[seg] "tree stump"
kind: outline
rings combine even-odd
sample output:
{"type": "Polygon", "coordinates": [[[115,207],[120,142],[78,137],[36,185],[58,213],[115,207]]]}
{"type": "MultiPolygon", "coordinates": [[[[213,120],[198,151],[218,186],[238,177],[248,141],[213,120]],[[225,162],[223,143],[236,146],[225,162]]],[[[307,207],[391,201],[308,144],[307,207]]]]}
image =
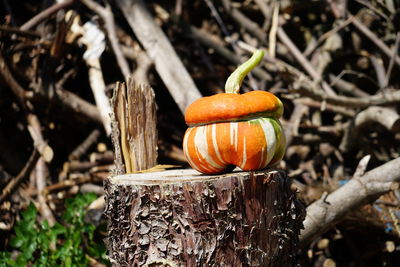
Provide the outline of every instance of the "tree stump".
{"type": "Polygon", "coordinates": [[[283,171],[271,170],[252,172],[233,172],[228,174],[209,176],[199,174],[193,170],[167,170],[169,171],[118,175],[110,178],[106,182],[106,205],[105,214],[108,220],[109,231],[108,250],[113,265],[120,266],[290,266],[296,265],[296,248],[298,244],[300,231],[305,214],[305,208],[297,199],[295,194],[290,188],[290,180],[283,171]]]}

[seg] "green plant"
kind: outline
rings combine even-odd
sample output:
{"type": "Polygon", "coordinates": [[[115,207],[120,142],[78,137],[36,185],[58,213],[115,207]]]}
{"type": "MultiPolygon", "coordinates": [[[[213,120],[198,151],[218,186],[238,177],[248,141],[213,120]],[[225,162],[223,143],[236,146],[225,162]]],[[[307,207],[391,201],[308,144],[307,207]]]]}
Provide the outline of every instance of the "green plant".
{"type": "Polygon", "coordinates": [[[10,252],[6,251],[0,252],[0,266],[54,266],[58,265],[65,266],[88,266],[89,256],[106,264],[105,248],[102,242],[95,242],[94,238],[96,229],[94,225],[84,222],[85,208],[96,198],[96,194],[81,194],[71,199],[67,199],[65,205],[66,209],[61,219],[61,223],[57,223],[51,228],[46,221],[39,223],[37,220],[37,210],[33,204],[30,204],[26,210],[22,213],[22,218],[14,228],[15,236],[10,241],[9,246],[17,251],[17,255],[13,257],[10,252]]]}

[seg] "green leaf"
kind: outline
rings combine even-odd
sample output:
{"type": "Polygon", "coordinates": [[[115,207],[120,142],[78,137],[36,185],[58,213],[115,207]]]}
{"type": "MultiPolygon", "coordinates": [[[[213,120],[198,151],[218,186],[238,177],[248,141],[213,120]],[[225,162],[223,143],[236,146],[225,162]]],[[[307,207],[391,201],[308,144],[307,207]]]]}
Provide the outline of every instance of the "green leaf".
{"type": "Polygon", "coordinates": [[[15,248],[19,248],[27,241],[26,237],[25,237],[22,235],[17,235],[16,237],[12,238],[10,242],[9,243],[10,246],[15,248]]]}
{"type": "Polygon", "coordinates": [[[38,213],[34,205],[30,204],[26,210],[21,213],[21,219],[14,228],[15,235],[9,243],[10,247],[17,248],[20,252],[14,262],[9,252],[0,252],[0,267],[5,266],[56,266],[62,264],[62,266],[88,266],[88,259],[86,255],[93,257],[104,263],[108,263],[105,254],[105,248],[103,244],[97,241],[95,233],[103,228],[96,228],[94,225],[84,222],[85,208],[98,197],[94,194],[81,194],[65,201],[65,211],[59,223],[55,223],[51,228],[46,220],[42,223],[37,223],[37,217],[38,213]]]}
{"type": "Polygon", "coordinates": [[[22,211],[22,215],[24,219],[25,220],[30,221],[34,221],[36,219],[37,213],[37,209],[31,202],[27,209],[23,212],[22,211]]]}

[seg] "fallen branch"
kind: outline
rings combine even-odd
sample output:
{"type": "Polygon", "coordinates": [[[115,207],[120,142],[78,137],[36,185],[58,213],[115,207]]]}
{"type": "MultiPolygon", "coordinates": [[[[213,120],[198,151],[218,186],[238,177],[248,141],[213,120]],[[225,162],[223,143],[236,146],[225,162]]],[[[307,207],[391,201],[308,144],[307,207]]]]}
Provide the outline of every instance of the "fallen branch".
{"type": "Polygon", "coordinates": [[[387,130],[392,132],[396,132],[400,130],[400,117],[398,113],[394,110],[389,108],[372,106],[358,113],[354,120],[345,131],[343,138],[339,147],[341,151],[347,152],[351,150],[355,146],[356,146],[361,136],[365,134],[363,130],[364,126],[372,123],[379,124],[386,128],[387,130]]]}
{"type": "Polygon", "coordinates": [[[97,128],[90,133],[84,141],[80,144],[69,154],[68,159],[71,161],[80,159],[89,149],[89,148],[97,142],[100,136],[100,132],[97,128]]]}
{"type": "Polygon", "coordinates": [[[46,179],[48,176],[48,170],[43,158],[40,158],[37,163],[36,166],[34,173],[36,182],[36,188],[38,193],[37,197],[39,205],[39,211],[43,218],[48,222],[51,227],[55,224],[56,220],[53,214],[46,201],[46,197],[44,196],[43,191],[46,186],[46,179]]]}
{"type": "Polygon", "coordinates": [[[367,203],[371,203],[380,196],[399,187],[396,183],[400,181],[400,157],[386,163],[366,173],[360,177],[354,177],[346,184],[330,194],[324,196],[319,200],[308,206],[306,218],[304,222],[304,229],[301,233],[300,238],[302,244],[306,245],[316,237],[322,234],[330,229],[340,221],[349,212],[367,203]]]}
{"type": "MultiPolygon", "coordinates": [[[[305,70],[312,78],[316,82],[321,82],[322,86],[326,93],[330,95],[335,96],[336,94],[332,88],[325,82],[305,56],[301,53],[294,43],[293,43],[280,26],[277,31],[277,36],[285,45],[300,64],[305,70]]],[[[223,0],[224,6],[229,15],[241,25],[245,28],[262,42],[263,44],[266,40],[267,34],[255,23],[248,18],[243,14],[236,8],[232,7],[230,0],[223,0]]]]}
{"type": "Polygon", "coordinates": [[[4,57],[2,53],[0,51],[0,74],[4,80],[8,85],[13,93],[17,98],[17,99],[21,105],[22,108],[25,108],[27,104],[26,101],[26,92],[14,78],[4,57]]]}
{"type": "Polygon", "coordinates": [[[316,85],[309,81],[305,81],[304,76],[301,85],[300,83],[301,88],[299,92],[304,95],[312,98],[317,100],[324,101],[341,106],[345,106],[355,108],[363,108],[371,106],[388,105],[396,104],[400,103],[400,92],[398,89],[394,91],[378,93],[378,94],[367,97],[354,97],[338,96],[332,97],[327,95],[316,90],[316,85]]]}
{"type": "MultiPolygon", "coordinates": [[[[60,88],[56,88],[55,93],[55,105],[62,109],[63,107],[68,109],[97,123],[101,124],[102,120],[99,112],[97,107],[76,95],[76,94],[60,88]]],[[[8,85],[12,91],[23,108],[24,108],[28,105],[27,101],[36,99],[40,102],[47,101],[44,100],[45,96],[38,94],[33,94],[23,89],[20,84],[16,81],[11,72],[2,54],[0,52],[0,74],[8,85]]]]}
{"type": "Polygon", "coordinates": [[[44,10],[35,16],[25,23],[20,27],[20,30],[24,31],[28,30],[32,28],[43,20],[47,18],[58,11],[62,9],[64,9],[73,4],[75,0],[66,0],[59,3],[57,3],[44,10]]]}
{"type": "Polygon", "coordinates": [[[124,15],[133,31],[146,50],[147,53],[154,63],[157,71],[166,86],[183,114],[187,106],[197,99],[201,97],[200,93],[182,62],[179,58],[160,26],[156,24],[153,18],[142,0],[129,1],[125,0],[117,0],[116,2],[124,15]]]}
{"type": "Polygon", "coordinates": [[[35,39],[37,38],[41,38],[41,34],[35,31],[31,31],[27,30],[25,31],[15,27],[12,27],[4,25],[0,25],[0,32],[2,32],[10,34],[16,34],[20,36],[23,36],[27,38],[31,38],[35,39]]]}
{"type": "Polygon", "coordinates": [[[30,114],[27,115],[28,127],[27,127],[30,134],[33,140],[34,146],[39,152],[41,156],[45,162],[50,162],[53,158],[54,154],[53,150],[47,143],[43,138],[41,131],[41,128],[39,120],[36,115],[30,113],[30,114]]]}
{"type": "Polygon", "coordinates": [[[300,98],[294,100],[295,103],[299,103],[310,107],[319,109],[322,111],[330,111],[336,114],[340,114],[345,116],[348,117],[353,117],[357,114],[354,110],[347,108],[339,106],[329,104],[309,99],[310,98],[300,98]]]}
{"type": "Polygon", "coordinates": [[[82,33],[80,40],[86,47],[86,51],[83,56],[84,59],[88,67],[88,73],[90,86],[95,99],[96,105],[99,111],[104,128],[107,135],[111,135],[111,120],[109,115],[111,112],[111,108],[109,99],[106,95],[106,86],[104,80],[100,62],[100,58],[105,48],[105,35],[98,27],[98,26],[90,21],[81,26],[77,20],[74,28],[77,33],[82,33]]]}
{"type": "MultiPolygon", "coordinates": [[[[229,61],[236,65],[242,64],[242,60],[228,49],[223,46],[211,38],[208,34],[193,26],[191,26],[186,28],[186,29],[190,35],[201,43],[206,46],[214,49],[216,53],[217,53],[229,61]]],[[[273,80],[270,74],[259,67],[256,67],[252,72],[253,75],[262,80],[269,81],[273,80]]]]}
{"type": "Polygon", "coordinates": [[[78,115],[83,116],[88,119],[99,124],[102,124],[102,118],[98,109],[96,106],[79,97],[79,96],[69,91],[59,88],[55,89],[55,98],[57,106],[66,108],[74,112],[78,115]]]}
{"type": "Polygon", "coordinates": [[[115,24],[114,20],[114,16],[110,5],[106,0],[105,2],[106,6],[104,7],[97,3],[91,0],[81,0],[81,2],[98,14],[104,22],[106,31],[107,31],[107,36],[110,42],[111,46],[113,50],[118,64],[126,81],[131,73],[128,63],[124,56],[120,45],[117,37],[115,24]]]}
{"type": "Polygon", "coordinates": [[[355,27],[359,30],[368,38],[380,49],[384,52],[388,58],[392,58],[393,57],[395,62],[399,67],[400,65],[400,58],[397,53],[393,56],[393,50],[388,47],[385,43],[381,41],[379,37],[376,36],[376,35],[354,16],[351,15],[349,16],[353,18],[352,23],[355,27]]]}
{"type": "Polygon", "coordinates": [[[22,181],[24,181],[30,174],[36,165],[36,164],[40,157],[40,154],[35,148],[25,166],[21,171],[16,177],[11,179],[4,189],[2,189],[0,196],[0,204],[10,195],[12,194],[22,181]]]}
{"type": "Polygon", "coordinates": [[[285,133],[287,148],[291,145],[293,138],[293,137],[298,135],[298,131],[300,123],[302,118],[308,111],[308,110],[307,106],[306,106],[301,103],[299,103],[295,102],[295,104],[294,109],[288,122],[284,128],[284,133],[285,133]]]}
{"type": "Polygon", "coordinates": [[[332,88],[323,80],[321,75],[319,74],[308,60],[300,51],[297,47],[291,40],[284,30],[280,27],[277,32],[278,37],[281,41],[288,49],[290,52],[296,59],[299,63],[312,78],[315,82],[321,82],[322,87],[325,91],[327,95],[336,96],[336,94],[332,88]]]}
{"type": "Polygon", "coordinates": [[[353,95],[359,97],[364,97],[369,96],[369,94],[365,92],[358,87],[354,84],[344,80],[340,79],[341,74],[336,77],[336,76],[332,74],[330,74],[329,77],[330,85],[334,87],[340,91],[345,93],[353,95]]]}

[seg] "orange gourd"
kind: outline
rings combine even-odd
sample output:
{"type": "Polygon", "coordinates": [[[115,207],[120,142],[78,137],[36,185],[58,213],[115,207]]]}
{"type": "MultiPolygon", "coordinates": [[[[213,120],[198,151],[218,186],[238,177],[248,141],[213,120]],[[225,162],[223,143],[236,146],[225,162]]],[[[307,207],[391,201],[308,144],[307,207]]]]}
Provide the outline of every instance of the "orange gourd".
{"type": "Polygon", "coordinates": [[[191,167],[202,173],[213,174],[221,173],[232,167],[237,166],[246,171],[263,169],[280,161],[284,155],[285,147],[285,139],[279,119],[283,113],[283,104],[274,94],[264,91],[253,91],[243,94],[238,93],[243,79],[261,60],[263,56],[263,51],[256,51],[250,59],[237,68],[228,79],[225,86],[226,93],[201,98],[193,102],[187,109],[185,115],[185,120],[189,127],[184,135],[183,146],[184,153],[191,167]]]}

